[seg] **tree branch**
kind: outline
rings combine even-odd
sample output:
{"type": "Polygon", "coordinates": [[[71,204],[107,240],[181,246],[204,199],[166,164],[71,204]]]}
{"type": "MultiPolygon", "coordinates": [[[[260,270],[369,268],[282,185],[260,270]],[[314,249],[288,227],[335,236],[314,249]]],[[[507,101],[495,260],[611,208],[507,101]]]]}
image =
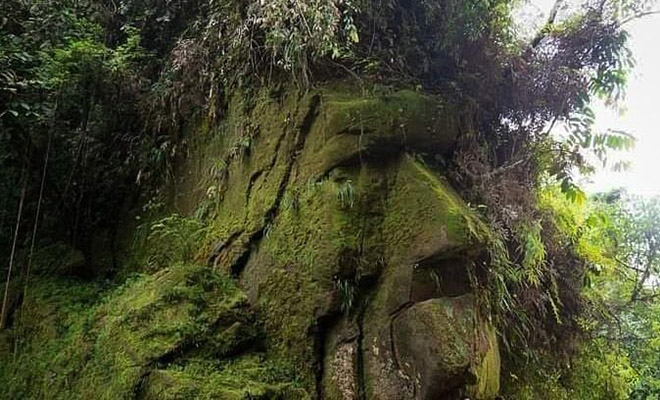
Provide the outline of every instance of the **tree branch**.
{"type": "Polygon", "coordinates": [[[626,24],[637,19],[642,18],[646,16],[656,15],[660,14],[660,10],[650,10],[652,11],[641,12],[633,15],[621,21],[618,25],[618,27],[621,27],[626,24]]]}
{"type": "Polygon", "coordinates": [[[641,279],[639,279],[634,288],[631,297],[631,302],[639,300],[639,295],[644,287],[645,282],[649,278],[653,264],[653,262],[657,256],[657,246],[651,245],[648,250],[645,267],[642,272],[641,279]]]}
{"type": "Polygon", "coordinates": [[[617,258],[614,258],[614,259],[619,265],[632,270],[639,272],[644,272],[644,270],[640,268],[635,267],[617,258]]]}
{"type": "Polygon", "coordinates": [[[545,24],[532,41],[531,43],[531,47],[534,48],[546,37],[550,27],[554,25],[559,9],[565,0],[556,0],[553,6],[550,11],[548,18],[545,24]]]}

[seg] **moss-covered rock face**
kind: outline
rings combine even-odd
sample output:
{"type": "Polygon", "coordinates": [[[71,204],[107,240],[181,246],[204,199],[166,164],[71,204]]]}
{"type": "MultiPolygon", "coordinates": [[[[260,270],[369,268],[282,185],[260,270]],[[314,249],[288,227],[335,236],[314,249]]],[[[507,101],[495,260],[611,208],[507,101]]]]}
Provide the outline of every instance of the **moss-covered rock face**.
{"type": "MultiPolygon", "coordinates": [[[[65,352],[66,368],[55,363],[45,366],[44,374],[55,372],[54,397],[181,399],[191,398],[374,399],[437,399],[465,395],[484,400],[496,396],[499,383],[499,355],[494,331],[480,315],[471,291],[467,265],[479,250],[487,229],[444,180],[437,166],[449,154],[463,123],[455,108],[440,98],[408,90],[371,96],[347,87],[330,87],[301,94],[295,91],[263,92],[249,96],[238,93],[230,102],[228,117],[216,128],[203,122],[189,134],[187,157],[177,166],[176,179],[168,189],[171,206],[180,214],[203,215],[203,232],[182,239],[199,238],[196,261],[207,266],[169,266],[114,291],[83,318],[79,311],[73,314],[82,328],[48,336],[45,342],[65,352]]],[[[46,391],[32,391],[14,380],[12,385],[38,397],[49,397],[46,391]]],[[[6,369],[1,372],[10,380],[23,375],[6,369]]],[[[168,247],[160,242],[154,249],[168,247]]]]}
{"type": "MultiPolygon", "coordinates": [[[[439,173],[416,155],[435,161],[449,155],[462,123],[456,109],[440,98],[409,91],[368,96],[348,88],[332,87],[300,95],[292,92],[274,97],[262,92],[249,107],[242,101],[233,102],[223,139],[227,143],[239,143],[213,155],[224,168],[211,185],[217,187],[216,212],[211,224],[210,265],[233,274],[264,321],[268,354],[296,365],[306,386],[319,396],[330,399],[379,399],[436,398],[447,393],[476,393],[468,387],[483,387],[485,380],[498,381],[499,366],[492,362],[482,375],[475,372],[488,349],[497,352],[495,339],[481,351],[473,350],[486,327],[478,317],[475,304],[456,309],[456,315],[434,325],[419,327],[421,335],[440,343],[456,338],[445,334],[455,328],[437,329],[444,324],[471,321],[470,335],[461,335],[461,343],[447,345],[465,347],[460,371],[444,378],[440,352],[423,361],[440,365],[403,365],[397,358],[393,336],[397,319],[408,309],[431,299],[449,299],[470,292],[467,265],[486,233],[486,228],[448,185],[439,173]],[[420,378],[415,371],[428,367],[436,373],[420,378]],[[444,381],[420,384],[419,379],[444,381]]],[[[498,387],[491,385],[477,394],[481,398],[494,397],[498,387]]],[[[189,179],[201,180],[195,173],[181,180],[180,187],[190,186],[189,179]]],[[[200,161],[193,156],[187,165],[194,165],[200,161]]]]}

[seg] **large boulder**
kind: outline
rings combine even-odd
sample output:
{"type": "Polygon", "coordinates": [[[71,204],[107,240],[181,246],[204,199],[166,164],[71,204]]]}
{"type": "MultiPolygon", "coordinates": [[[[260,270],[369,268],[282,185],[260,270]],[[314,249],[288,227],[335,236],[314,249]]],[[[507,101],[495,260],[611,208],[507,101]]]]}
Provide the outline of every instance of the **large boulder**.
{"type": "Polygon", "coordinates": [[[499,388],[490,382],[498,382],[499,366],[488,358],[489,352],[496,353],[497,347],[493,332],[479,317],[473,296],[464,295],[456,298],[436,298],[417,303],[400,313],[393,322],[394,353],[396,362],[406,375],[412,378],[417,399],[428,400],[443,398],[455,398],[460,394],[467,394],[466,387],[472,385],[479,389],[473,394],[479,398],[491,398],[495,396],[499,388]],[[489,363],[487,368],[496,367],[491,370],[485,371],[487,376],[480,375],[484,370],[481,364],[485,362],[489,363]]]}

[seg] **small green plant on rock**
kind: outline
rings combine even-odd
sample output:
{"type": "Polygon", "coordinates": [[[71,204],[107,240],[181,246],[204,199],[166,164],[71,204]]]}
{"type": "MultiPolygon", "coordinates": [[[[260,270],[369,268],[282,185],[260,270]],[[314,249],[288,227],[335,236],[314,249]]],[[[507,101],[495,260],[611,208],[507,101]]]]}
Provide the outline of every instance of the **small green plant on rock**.
{"type": "Polygon", "coordinates": [[[291,210],[295,212],[299,211],[300,207],[300,202],[298,193],[294,191],[295,192],[288,192],[283,196],[282,201],[282,206],[284,210],[291,210]]]}
{"type": "Polygon", "coordinates": [[[353,280],[345,278],[337,278],[335,281],[335,287],[340,296],[341,304],[341,312],[347,314],[353,309],[357,295],[357,285],[353,280]]]}
{"type": "Polygon", "coordinates": [[[353,208],[355,203],[355,190],[351,180],[348,180],[338,186],[337,195],[341,207],[346,208],[353,208]]]}
{"type": "Polygon", "coordinates": [[[148,262],[149,265],[158,267],[166,265],[172,262],[181,261],[183,262],[192,260],[195,256],[195,252],[200,246],[206,235],[206,226],[199,219],[182,216],[178,214],[173,214],[156,221],[151,225],[149,234],[147,238],[147,244],[150,249],[151,255],[148,262]]]}

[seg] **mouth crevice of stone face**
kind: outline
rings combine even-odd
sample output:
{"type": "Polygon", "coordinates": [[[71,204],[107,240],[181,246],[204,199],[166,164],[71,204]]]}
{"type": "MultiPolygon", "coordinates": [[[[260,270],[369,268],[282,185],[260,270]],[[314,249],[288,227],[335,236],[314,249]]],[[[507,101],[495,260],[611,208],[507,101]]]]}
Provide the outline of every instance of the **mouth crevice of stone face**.
{"type": "Polygon", "coordinates": [[[456,257],[443,259],[431,258],[422,261],[416,264],[413,272],[410,295],[410,301],[416,303],[435,298],[450,297],[456,297],[472,292],[470,282],[467,262],[461,258],[456,257]]]}

